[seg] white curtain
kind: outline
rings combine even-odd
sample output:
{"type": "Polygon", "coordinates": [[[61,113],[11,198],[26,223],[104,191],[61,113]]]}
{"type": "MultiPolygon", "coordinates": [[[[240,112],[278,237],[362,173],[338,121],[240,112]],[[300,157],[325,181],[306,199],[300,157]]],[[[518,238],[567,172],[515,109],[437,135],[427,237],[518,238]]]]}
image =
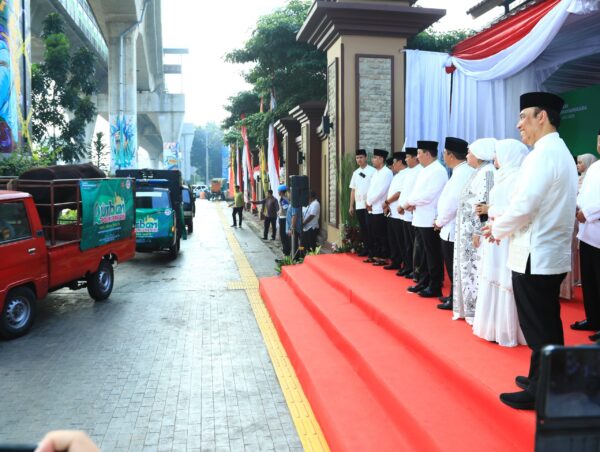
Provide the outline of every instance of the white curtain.
{"type": "Polygon", "coordinates": [[[451,77],[444,71],[444,65],[448,54],[415,50],[406,50],[406,97],[405,120],[406,139],[405,146],[415,147],[418,140],[432,140],[440,142],[440,151],[442,150],[447,131],[449,116],[450,88],[451,77]]]}

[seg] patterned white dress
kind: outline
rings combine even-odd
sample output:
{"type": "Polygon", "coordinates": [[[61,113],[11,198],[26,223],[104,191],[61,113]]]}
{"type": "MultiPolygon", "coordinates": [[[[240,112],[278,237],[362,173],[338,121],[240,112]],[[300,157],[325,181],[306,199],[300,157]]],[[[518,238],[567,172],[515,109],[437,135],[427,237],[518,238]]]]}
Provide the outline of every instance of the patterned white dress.
{"type": "Polygon", "coordinates": [[[453,320],[464,318],[472,326],[475,313],[479,281],[479,267],[482,247],[477,248],[473,247],[473,235],[479,232],[482,225],[479,218],[475,212],[475,205],[481,202],[489,202],[489,192],[493,185],[494,166],[487,162],[477,168],[461,192],[456,220],[456,230],[453,271],[454,275],[453,300],[453,320]]]}

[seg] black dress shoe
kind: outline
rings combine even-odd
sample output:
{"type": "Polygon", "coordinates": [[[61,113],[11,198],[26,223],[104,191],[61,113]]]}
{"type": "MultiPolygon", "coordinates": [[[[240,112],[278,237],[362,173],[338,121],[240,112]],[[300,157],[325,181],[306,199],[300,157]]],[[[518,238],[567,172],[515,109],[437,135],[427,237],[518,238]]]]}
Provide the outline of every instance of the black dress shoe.
{"type": "Polygon", "coordinates": [[[386,270],[398,270],[400,267],[397,265],[391,264],[383,267],[386,270]]]}
{"type": "Polygon", "coordinates": [[[597,331],[599,328],[595,325],[591,324],[588,320],[581,320],[583,321],[578,321],[570,325],[571,329],[575,330],[586,331],[597,331]]]}
{"type": "Polygon", "coordinates": [[[452,310],[453,308],[453,304],[452,299],[449,300],[443,303],[437,305],[437,308],[443,310],[452,310]]]}
{"type": "Polygon", "coordinates": [[[418,285],[411,286],[407,289],[408,291],[413,293],[417,293],[425,289],[427,286],[423,284],[416,284],[418,285]]]}
{"type": "Polygon", "coordinates": [[[600,331],[597,332],[589,336],[589,339],[592,341],[600,341],[600,331]]]}
{"type": "Polygon", "coordinates": [[[517,376],[515,379],[515,384],[522,389],[526,389],[528,388],[530,384],[530,380],[528,377],[522,376],[517,376]]]}
{"type": "Polygon", "coordinates": [[[419,294],[418,295],[424,298],[432,298],[436,297],[441,296],[442,293],[440,289],[433,289],[429,287],[428,287],[417,293],[419,294]]]}
{"type": "Polygon", "coordinates": [[[368,256],[368,252],[363,252],[365,251],[358,253],[357,256],[360,257],[366,257],[368,256]]]}
{"type": "Polygon", "coordinates": [[[524,410],[531,410],[535,409],[535,396],[526,390],[512,393],[502,393],[500,396],[500,400],[504,403],[512,408],[524,410]]]}
{"type": "Polygon", "coordinates": [[[411,279],[414,279],[414,275],[411,271],[411,273],[409,273],[403,276],[405,277],[405,278],[413,280],[411,279]]]}
{"type": "Polygon", "coordinates": [[[362,261],[365,263],[374,263],[375,261],[375,260],[371,258],[368,258],[362,261]]]}
{"type": "Polygon", "coordinates": [[[413,272],[409,269],[404,268],[400,270],[397,273],[398,276],[406,276],[413,272]]]}
{"type": "Polygon", "coordinates": [[[376,261],[372,264],[375,266],[383,266],[387,265],[387,262],[383,260],[374,260],[376,261]]]}
{"type": "Polygon", "coordinates": [[[447,302],[450,297],[448,296],[441,296],[437,298],[443,303],[447,302]]]}

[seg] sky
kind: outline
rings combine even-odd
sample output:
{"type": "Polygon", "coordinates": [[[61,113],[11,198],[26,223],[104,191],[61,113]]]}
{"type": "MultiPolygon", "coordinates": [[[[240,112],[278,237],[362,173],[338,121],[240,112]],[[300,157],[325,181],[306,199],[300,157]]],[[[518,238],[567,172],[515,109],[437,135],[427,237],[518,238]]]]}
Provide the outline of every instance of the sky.
{"type": "MultiPolygon", "coordinates": [[[[192,0],[170,0],[162,2],[163,30],[163,48],[189,48],[189,54],[182,57],[174,55],[165,55],[164,64],[183,64],[183,75],[167,75],[167,89],[173,93],[184,93],[186,97],[186,122],[201,125],[211,122],[221,123],[228,115],[224,107],[229,97],[240,91],[249,89],[242,76],[243,66],[226,63],[223,58],[226,53],[236,48],[240,48],[250,36],[259,17],[285,5],[286,0],[240,0],[218,1],[192,0]]],[[[481,0],[418,0],[416,6],[446,9],[448,14],[433,27],[437,30],[442,31],[464,28],[480,29],[503,12],[502,8],[497,8],[475,21],[465,12],[481,0]]]]}

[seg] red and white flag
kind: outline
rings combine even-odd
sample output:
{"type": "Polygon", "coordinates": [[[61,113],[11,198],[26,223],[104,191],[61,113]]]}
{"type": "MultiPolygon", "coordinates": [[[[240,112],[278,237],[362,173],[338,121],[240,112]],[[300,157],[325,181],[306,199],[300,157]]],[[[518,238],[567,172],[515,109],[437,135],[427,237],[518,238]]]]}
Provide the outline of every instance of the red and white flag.
{"type": "MultiPolygon", "coordinates": [[[[276,133],[274,128],[274,124],[272,121],[269,126],[268,145],[268,172],[271,190],[276,198],[279,199],[278,188],[280,184],[280,165],[279,152],[276,133]]],[[[270,110],[273,111],[276,105],[274,94],[272,92],[270,106],[270,110]]]]}

